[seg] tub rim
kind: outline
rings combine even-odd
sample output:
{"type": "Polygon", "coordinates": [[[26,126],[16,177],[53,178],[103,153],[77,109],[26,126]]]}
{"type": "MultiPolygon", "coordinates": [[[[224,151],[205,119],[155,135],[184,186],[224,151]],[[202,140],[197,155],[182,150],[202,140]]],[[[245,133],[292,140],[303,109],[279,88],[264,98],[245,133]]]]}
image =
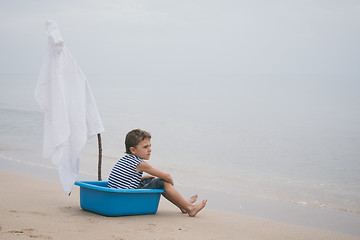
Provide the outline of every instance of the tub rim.
{"type": "Polygon", "coordinates": [[[99,182],[101,184],[105,184],[105,182],[107,187],[107,181],[77,181],[76,180],[75,185],[86,188],[100,191],[104,192],[117,193],[128,193],[126,194],[146,193],[150,194],[157,193],[161,193],[165,192],[164,190],[160,189],[117,189],[101,186],[99,186],[99,182]]]}

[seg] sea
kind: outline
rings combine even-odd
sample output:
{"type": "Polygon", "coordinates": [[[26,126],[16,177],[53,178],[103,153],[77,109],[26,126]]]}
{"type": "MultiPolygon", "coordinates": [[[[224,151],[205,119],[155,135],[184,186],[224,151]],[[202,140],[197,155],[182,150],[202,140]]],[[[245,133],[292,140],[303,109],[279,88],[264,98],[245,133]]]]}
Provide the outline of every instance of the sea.
{"type": "MultiPolygon", "coordinates": [[[[242,199],[252,199],[256,201],[270,201],[311,209],[328,209],[333,211],[350,213],[359,220],[360,208],[360,78],[340,75],[292,75],[172,74],[147,74],[135,73],[131,75],[87,75],[99,109],[105,129],[101,135],[103,152],[102,177],[106,181],[112,167],[125,152],[124,141],[126,133],[135,128],[147,130],[152,134],[152,155],[149,163],[173,176],[176,185],[183,189],[193,189],[214,196],[224,196],[219,202],[225,205],[228,199],[239,199],[228,207],[230,211],[241,212],[243,208],[242,199]]],[[[39,175],[49,172],[53,178],[57,168],[49,160],[42,157],[43,131],[43,115],[34,97],[34,92],[38,78],[37,74],[27,75],[0,75],[0,168],[39,175]]],[[[80,156],[80,180],[97,180],[98,138],[89,139],[80,156]]]]}

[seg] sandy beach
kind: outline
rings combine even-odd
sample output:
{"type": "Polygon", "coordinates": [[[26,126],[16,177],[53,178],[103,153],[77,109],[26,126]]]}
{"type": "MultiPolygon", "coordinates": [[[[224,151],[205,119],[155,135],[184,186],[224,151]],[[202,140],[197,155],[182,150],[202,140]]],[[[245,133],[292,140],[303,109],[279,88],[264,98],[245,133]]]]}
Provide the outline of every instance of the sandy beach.
{"type": "Polygon", "coordinates": [[[201,212],[194,218],[181,214],[177,209],[166,201],[161,201],[158,212],[154,215],[131,216],[121,217],[106,217],[84,211],[79,207],[79,188],[75,187],[70,197],[63,192],[61,185],[57,183],[19,175],[1,170],[0,174],[1,190],[0,200],[1,204],[0,213],[0,239],[94,239],[220,239],[334,239],[358,239],[360,238],[325,231],[256,218],[207,209],[201,212]]]}

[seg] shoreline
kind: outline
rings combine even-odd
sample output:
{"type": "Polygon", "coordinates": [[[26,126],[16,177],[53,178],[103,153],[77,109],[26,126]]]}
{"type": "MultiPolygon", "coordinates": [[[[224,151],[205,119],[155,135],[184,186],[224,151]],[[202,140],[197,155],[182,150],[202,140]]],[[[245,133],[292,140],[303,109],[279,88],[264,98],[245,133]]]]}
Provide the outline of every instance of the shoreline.
{"type": "Polygon", "coordinates": [[[161,200],[158,212],[154,215],[146,215],[119,217],[106,217],[81,210],[79,203],[79,188],[75,187],[70,197],[64,193],[60,184],[53,182],[20,175],[8,171],[0,170],[1,204],[0,236],[10,240],[17,239],[21,236],[26,240],[26,237],[44,239],[124,239],[146,239],[150,237],[154,239],[240,239],[345,239],[359,239],[359,237],[294,225],[253,217],[206,208],[194,218],[190,218],[180,213],[176,208],[166,201],[161,200]]]}
{"type": "MultiPolygon", "coordinates": [[[[275,222],[279,224],[291,225],[299,227],[309,228],[339,234],[343,234],[360,238],[360,231],[357,226],[360,224],[360,218],[359,214],[330,210],[332,209],[325,209],[308,206],[295,205],[269,199],[258,199],[250,197],[242,197],[234,198],[234,195],[214,192],[201,189],[197,189],[185,188],[180,186],[179,189],[184,196],[189,196],[195,192],[199,194],[200,199],[205,198],[209,200],[205,211],[218,212],[222,212],[222,214],[234,214],[239,217],[244,217],[257,218],[266,221],[275,222]]],[[[3,162],[0,166],[0,172],[4,172],[12,177],[17,176],[21,178],[29,178],[29,181],[37,181],[44,182],[57,186],[58,190],[57,194],[63,195],[63,191],[59,181],[56,169],[47,169],[37,166],[22,166],[25,164],[14,162],[10,165],[3,162]]],[[[76,185],[72,196],[78,194],[76,185]]],[[[89,179],[89,176],[81,176],[78,178],[89,179]]],[[[161,206],[167,204],[161,200],[161,206]]],[[[160,206],[158,212],[163,209],[160,206]]],[[[8,182],[4,178],[3,181],[8,182]]]]}
{"type": "MultiPolygon", "coordinates": [[[[207,195],[212,200],[208,202],[209,207],[217,211],[223,211],[228,213],[232,213],[244,216],[254,217],[287,224],[318,229],[360,237],[360,230],[358,227],[360,223],[360,214],[349,212],[318,207],[297,205],[276,200],[241,196],[234,199],[234,195],[229,194],[212,192],[203,190],[199,190],[200,196],[207,195]],[[220,199],[217,195],[222,195],[223,199],[220,199]]],[[[189,195],[196,192],[185,188],[180,188],[181,192],[189,195]]]]}

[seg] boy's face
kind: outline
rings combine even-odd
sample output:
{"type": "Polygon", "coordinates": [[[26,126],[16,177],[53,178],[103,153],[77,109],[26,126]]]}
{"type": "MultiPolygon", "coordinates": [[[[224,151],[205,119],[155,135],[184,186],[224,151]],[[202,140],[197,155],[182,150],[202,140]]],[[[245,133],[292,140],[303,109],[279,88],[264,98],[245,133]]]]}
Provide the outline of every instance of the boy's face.
{"type": "Polygon", "coordinates": [[[149,160],[150,159],[151,151],[151,140],[149,139],[145,139],[139,143],[136,147],[130,147],[130,152],[131,150],[132,154],[140,158],[145,160],[149,160]]]}

